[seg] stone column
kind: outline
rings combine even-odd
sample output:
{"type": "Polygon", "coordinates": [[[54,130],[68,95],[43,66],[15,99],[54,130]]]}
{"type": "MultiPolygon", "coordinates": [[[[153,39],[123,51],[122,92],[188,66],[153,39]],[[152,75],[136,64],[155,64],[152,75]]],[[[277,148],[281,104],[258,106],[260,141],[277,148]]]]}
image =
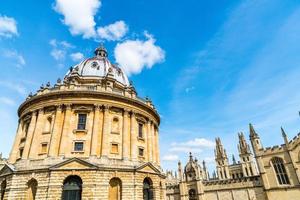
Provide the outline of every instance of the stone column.
{"type": "Polygon", "coordinates": [[[160,155],[159,140],[159,133],[158,128],[155,129],[156,141],[156,160],[158,165],[160,165],[160,155]]]}
{"type": "Polygon", "coordinates": [[[134,161],[138,160],[137,159],[137,144],[136,146],[137,140],[136,129],[137,121],[136,123],[135,113],[133,112],[131,112],[131,119],[130,126],[130,130],[131,134],[130,132],[131,138],[130,136],[131,142],[131,159],[134,161]]]}
{"type": "Polygon", "coordinates": [[[150,130],[152,138],[151,140],[152,144],[152,150],[153,162],[156,163],[156,148],[155,141],[156,141],[154,133],[154,124],[155,123],[151,122],[151,132],[150,130]]]}
{"type": "Polygon", "coordinates": [[[42,108],[43,109],[39,109],[37,118],[36,125],[33,136],[32,141],[32,143],[29,149],[29,158],[36,158],[40,152],[40,135],[41,135],[45,124],[44,121],[44,109],[42,108]]]}
{"type": "MultiPolygon", "coordinates": [[[[69,139],[68,135],[73,133],[72,132],[70,129],[70,125],[71,117],[72,113],[71,104],[66,104],[66,108],[64,121],[63,125],[62,136],[61,136],[59,148],[58,147],[59,156],[64,156],[66,152],[66,146],[72,144],[72,141],[69,141],[69,139]]],[[[71,148],[73,148],[72,146],[71,148]]]]}
{"type": "Polygon", "coordinates": [[[153,162],[153,158],[152,151],[153,153],[152,141],[151,126],[151,122],[149,119],[147,122],[147,144],[148,156],[148,160],[149,162],[153,162]]]}
{"type": "Polygon", "coordinates": [[[20,118],[19,121],[19,123],[15,138],[15,140],[13,146],[13,147],[10,153],[9,160],[10,163],[14,163],[18,157],[19,149],[20,142],[23,134],[22,132],[23,122],[20,118]]]}
{"type": "Polygon", "coordinates": [[[130,147],[130,139],[128,129],[129,131],[129,110],[125,109],[124,108],[123,117],[123,130],[122,132],[123,136],[123,140],[122,144],[123,149],[122,150],[123,156],[122,156],[124,160],[128,160],[129,159],[130,147]]]}
{"type": "Polygon", "coordinates": [[[91,150],[91,155],[93,156],[97,156],[97,152],[98,140],[99,137],[98,137],[100,122],[100,112],[101,106],[97,104],[95,106],[94,114],[93,129],[92,133],[91,150]]]}
{"type": "Polygon", "coordinates": [[[109,117],[109,107],[108,105],[104,105],[103,112],[103,125],[102,142],[102,151],[101,156],[108,157],[110,147],[109,144],[109,137],[110,129],[109,124],[110,126],[109,117]]]}
{"type": "Polygon", "coordinates": [[[49,156],[52,157],[58,156],[58,150],[61,137],[62,131],[62,127],[64,119],[63,118],[62,109],[62,105],[60,104],[58,105],[56,105],[56,111],[54,123],[53,130],[51,136],[49,150],[49,156]]]}
{"type": "Polygon", "coordinates": [[[31,121],[29,126],[28,133],[26,139],[25,145],[22,158],[25,159],[27,159],[29,155],[29,152],[32,141],[33,136],[36,124],[37,115],[37,111],[34,111],[32,114],[31,121]]]}

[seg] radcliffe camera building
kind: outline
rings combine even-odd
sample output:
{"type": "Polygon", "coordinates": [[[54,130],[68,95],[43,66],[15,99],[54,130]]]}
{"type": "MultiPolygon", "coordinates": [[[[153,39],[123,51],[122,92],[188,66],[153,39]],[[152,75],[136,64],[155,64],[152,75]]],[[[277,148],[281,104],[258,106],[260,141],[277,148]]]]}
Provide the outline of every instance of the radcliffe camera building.
{"type": "Polygon", "coordinates": [[[108,60],[107,50],[102,46],[95,50],[95,56],[84,60],[70,69],[62,80],[58,79],[56,84],[52,86],[48,83],[40,88],[35,94],[30,94],[26,100],[20,106],[18,111],[19,121],[15,139],[9,158],[5,160],[0,154],[0,194],[1,200],[14,200],[18,199],[35,200],[78,200],[82,199],[109,200],[300,200],[300,139],[299,135],[289,141],[283,128],[282,133],[284,144],[268,148],[264,148],[257,133],[251,124],[249,128],[251,148],[242,132],[238,134],[238,145],[239,159],[234,157],[230,160],[220,138],[216,138],[215,154],[216,170],[213,174],[209,174],[205,162],[198,161],[191,153],[186,164],[178,162],[178,172],[163,171],[160,166],[159,133],[160,118],[154,106],[149,98],[143,99],[138,97],[134,87],[129,81],[122,69],[108,60]]]}
{"type": "Polygon", "coordinates": [[[165,176],[160,168],[159,149],[159,129],[160,117],[149,99],[143,99],[138,97],[134,87],[128,80],[127,76],[118,66],[111,63],[107,57],[107,52],[104,47],[100,47],[95,50],[95,55],[70,68],[63,80],[58,80],[54,86],[46,85],[41,87],[36,94],[30,95],[18,109],[19,123],[14,143],[8,160],[0,172],[1,198],[14,200],[19,199],[66,199],[70,200],[89,199],[109,199],[113,200],[128,199],[164,199],[165,176]]]}

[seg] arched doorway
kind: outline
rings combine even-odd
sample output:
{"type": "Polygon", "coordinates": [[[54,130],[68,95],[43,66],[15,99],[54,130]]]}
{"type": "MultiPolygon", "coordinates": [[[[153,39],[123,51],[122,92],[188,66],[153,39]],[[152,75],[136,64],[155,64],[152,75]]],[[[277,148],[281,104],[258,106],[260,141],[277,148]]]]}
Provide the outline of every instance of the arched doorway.
{"type": "Polygon", "coordinates": [[[2,180],[1,187],[1,200],[3,200],[5,196],[5,192],[7,184],[5,179],[3,182],[2,180]]]}
{"type": "Polygon", "coordinates": [[[109,200],[119,200],[123,199],[121,198],[122,190],[122,184],[120,179],[118,178],[112,178],[109,183],[109,200]]]}
{"type": "Polygon", "coordinates": [[[29,182],[28,180],[27,187],[28,185],[27,194],[27,200],[35,200],[37,189],[38,184],[37,180],[33,179],[32,178],[29,182]]]}
{"type": "Polygon", "coordinates": [[[78,176],[70,176],[65,179],[63,187],[62,200],[81,200],[82,190],[82,181],[80,177],[78,176]]]}
{"type": "Polygon", "coordinates": [[[197,200],[196,195],[196,190],[194,189],[190,189],[188,193],[189,193],[189,200],[197,200]]]}
{"type": "Polygon", "coordinates": [[[153,187],[152,180],[149,178],[145,178],[143,182],[143,200],[153,200],[153,187]]]}

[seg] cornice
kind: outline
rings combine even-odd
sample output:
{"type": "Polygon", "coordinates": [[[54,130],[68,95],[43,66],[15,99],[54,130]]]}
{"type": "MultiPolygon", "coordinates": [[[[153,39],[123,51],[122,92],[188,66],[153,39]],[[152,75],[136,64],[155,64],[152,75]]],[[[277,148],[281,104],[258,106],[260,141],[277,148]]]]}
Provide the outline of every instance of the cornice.
{"type": "Polygon", "coordinates": [[[159,124],[160,123],[160,119],[159,115],[156,110],[147,105],[147,104],[140,101],[136,99],[116,94],[98,91],[80,91],[72,90],[70,91],[57,91],[49,93],[39,95],[31,97],[32,98],[28,99],[19,106],[18,112],[19,118],[25,110],[32,105],[36,104],[43,101],[52,100],[57,99],[63,101],[65,97],[66,98],[78,98],[76,97],[81,98],[83,97],[88,98],[93,98],[101,100],[112,100],[117,101],[131,105],[142,109],[148,112],[154,116],[159,124]]]}

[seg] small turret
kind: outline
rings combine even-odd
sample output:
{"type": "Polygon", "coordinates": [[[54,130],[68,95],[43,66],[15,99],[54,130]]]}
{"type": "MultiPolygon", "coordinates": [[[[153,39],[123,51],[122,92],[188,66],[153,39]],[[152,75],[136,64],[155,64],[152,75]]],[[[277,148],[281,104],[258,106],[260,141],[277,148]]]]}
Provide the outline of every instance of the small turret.
{"type": "Polygon", "coordinates": [[[284,140],[284,141],[287,148],[289,144],[289,141],[287,135],[282,127],[281,126],[281,130],[282,136],[284,140]]]}
{"type": "Polygon", "coordinates": [[[255,155],[257,155],[257,152],[262,149],[263,149],[260,139],[259,135],[258,135],[254,129],[253,125],[250,122],[249,126],[250,132],[250,139],[253,150],[255,155]]]}

